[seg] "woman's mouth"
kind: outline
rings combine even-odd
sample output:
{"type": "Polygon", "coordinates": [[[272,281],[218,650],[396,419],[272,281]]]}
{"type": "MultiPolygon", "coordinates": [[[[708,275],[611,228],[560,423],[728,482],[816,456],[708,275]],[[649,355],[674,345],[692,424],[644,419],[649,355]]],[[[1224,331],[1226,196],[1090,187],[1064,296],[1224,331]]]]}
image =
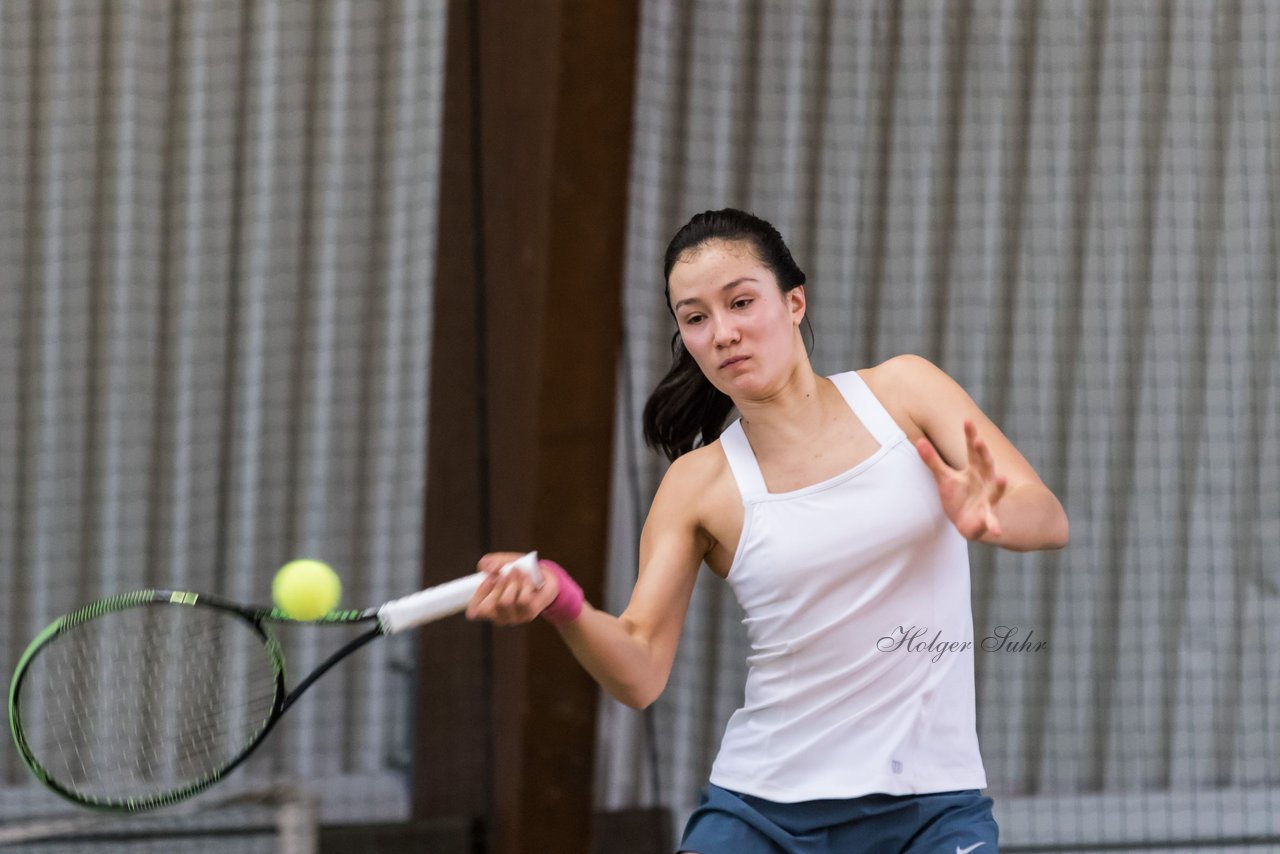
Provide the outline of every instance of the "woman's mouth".
{"type": "Polygon", "coordinates": [[[720,368],[723,369],[743,362],[749,358],[748,356],[736,356],[728,359],[721,363],[720,368]]]}

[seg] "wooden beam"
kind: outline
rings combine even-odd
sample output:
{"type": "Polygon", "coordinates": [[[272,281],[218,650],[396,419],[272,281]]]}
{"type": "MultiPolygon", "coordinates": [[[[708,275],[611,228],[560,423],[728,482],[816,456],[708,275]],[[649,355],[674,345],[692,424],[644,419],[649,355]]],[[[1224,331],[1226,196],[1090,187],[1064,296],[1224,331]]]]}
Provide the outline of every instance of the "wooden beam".
{"type": "MultiPolygon", "coordinates": [[[[616,368],[621,327],[621,290],[638,8],[636,0],[498,0],[451,4],[439,253],[442,264],[437,281],[427,533],[450,541],[446,565],[462,559],[466,543],[478,535],[476,522],[464,519],[477,492],[462,482],[487,450],[490,539],[485,548],[520,550],[535,548],[565,565],[595,602],[601,601],[606,544],[616,368]],[[484,449],[460,434],[480,427],[463,402],[466,384],[476,366],[484,365],[488,443],[484,449]],[[482,360],[463,354],[467,308],[479,294],[485,323],[471,343],[485,346],[482,360]],[[466,153],[459,143],[462,104],[479,105],[466,153]],[[454,46],[466,31],[472,39],[465,79],[454,46]],[[459,233],[479,202],[484,227],[478,236],[459,233]],[[472,151],[478,156],[483,189],[478,200],[469,181],[472,151]],[[446,257],[465,254],[480,238],[477,263],[447,262],[446,257]],[[462,98],[458,89],[479,85],[462,98]]],[[[489,851],[587,851],[590,823],[597,686],[573,660],[551,627],[540,623],[525,628],[494,630],[489,715],[491,722],[489,851]]],[[[418,817],[440,815],[438,804],[473,804],[473,781],[451,778],[472,768],[457,752],[472,747],[445,747],[434,729],[471,706],[478,687],[459,674],[448,682],[459,697],[440,699],[437,666],[449,666],[427,646],[446,640],[452,656],[473,627],[449,628],[432,641],[424,636],[419,735],[418,817]],[[453,758],[442,770],[435,749],[453,758]],[[443,713],[421,710],[438,702],[443,713]]]]}
{"type": "MultiPolygon", "coordinates": [[[[468,572],[487,545],[489,506],[481,477],[484,461],[478,392],[485,380],[478,346],[481,252],[483,246],[476,224],[480,209],[475,193],[477,120],[473,113],[471,16],[468,3],[451,0],[448,14],[433,304],[422,580],[424,586],[441,583],[468,572]]],[[[490,810],[489,702],[490,636],[487,628],[459,620],[445,620],[418,630],[412,810],[415,822],[462,818],[473,825],[490,810]]]]}

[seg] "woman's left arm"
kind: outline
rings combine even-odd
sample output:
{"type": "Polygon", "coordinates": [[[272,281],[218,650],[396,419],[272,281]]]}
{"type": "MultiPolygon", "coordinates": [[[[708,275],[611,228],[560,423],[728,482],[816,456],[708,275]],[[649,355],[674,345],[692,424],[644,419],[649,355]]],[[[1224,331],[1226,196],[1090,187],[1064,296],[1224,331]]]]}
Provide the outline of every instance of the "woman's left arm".
{"type": "Polygon", "coordinates": [[[894,395],[924,435],[916,440],[916,450],[935,478],[945,512],[964,537],[1016,551],[1062,548],[1069,540],[1069,522],[1061,503],[1012,443],[982,411],[960,385],[939,368],[920,356],[900,356],[880,366],[889,369],[894,395]]]}

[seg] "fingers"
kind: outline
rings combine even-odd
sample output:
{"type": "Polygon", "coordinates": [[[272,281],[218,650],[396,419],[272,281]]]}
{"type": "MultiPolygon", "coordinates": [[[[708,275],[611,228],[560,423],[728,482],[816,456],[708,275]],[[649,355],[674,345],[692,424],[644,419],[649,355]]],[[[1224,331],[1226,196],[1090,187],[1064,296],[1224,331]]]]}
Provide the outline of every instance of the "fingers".
{"type": "MultiPolygon", "coordinates": [[[[1006,479],[996,475],[994,458],[988,446],[978,435],[976,427],[972,421],[966,419],[964,426],[966,441],[968,464],[980,477],[983,481],[989,483],[994,482],[999,494],[1003,495],[1004,487],[1000,483],[1006,479]]],[[[991,497],[992,504],[998,499],[991,497]]]]}
{"type": "Polygon", "coordinates": [[[938,481],[952,474],[953,471],[940,456],[936,449],[928,438],[922,437],[916,441],[915,446],[919,455],[926,466],[938,481]]]}
{"type": "Polygon", "coordinates": [[[990,478],[994,473],[994,461],[986,444],[979,438],[976,427],[972,421],[967,420],[963,423],[966,442],[968,465],[973,468],[985,478],[990,478]]]}
{"type": "Polygon", "coordinates": [[[465,613],[466,619],[471,620],[477,619],[481,605],[488,600],[499,579],[496,575],[490,575],[487,579],[483,580],[468,602],[465,613]]]}
{"type": "Polygon", "coordinates": [[[554,599],[559,590],[554,578],[545,580],[541,586],[536,586],[527,573],[517,568],[505,573],[499,572],[503,567],[520,557],[522,553],[496,552],[487,554],[478,561],[477,568],[488,575],[473,595],[466,610],[468,620],[486,620],[499,625],[515,625],[529,622],[538,616],[554,599]]]}
{"type": "Polygon", "coordinates": [[[477,562],[477,570],[491,574],[497,573],[501,568],[523,556],[523,553],[515,552],[489,552],[481,557],[477,562]]]}
{"type": "Polygon", "coordinates": [[[977,443],[980,465],[980,470],[984,476],[989,479],[995,477],[995,464],[994,459],[987,445],[979,439],[977,443]]]}
{"type": "Polygon", "coordinates": [[[995,481],[995,484],[988,499],[989,503],[993,506],[1002,498],[1006,491],[1008,484],[1008,479],[1003,476],[998,476],[995,481]]]}
{"type": "Polygon", "coordinates": [[[985,519],[980,519],[960,531],[962,535],[968,540],[975,541],[980,540],[987,532],[988,528],[985,519]]]}
{"type": "Polygon", "coordinates": [[[985,537],[998,538],[1002,535],[1002,530],[994,513],[989,511],[980,516],[976,516],[970,521],[957,525],[957,529],[965,539],[972,541],[979,541],[985,537]]]}
{"type": "Polygon", "coordinates": [[[993,501],[983,504],[979,504],[968,507],[961,518],[956,520],[955,524],[962,536],[971,541],[999,539],[1002,535],[1002,528],[992,507],[993,501]]]}
{"type": "Polygon", "coordinates": [[[967,463],[964,469],[952,469],[941,457],[929,439],[922,436],[915,444],[919,455],[938,483],[944,506],[960,534],[970,541],[1002,537],[1002,529],[993,509],[1005,494],[1008,486],[1008,478],[996,474],[994,457],[985,442],[978,437],[977,428],[972,420],[964,420],[963,425],[966,442],[967,463]]]}
{"type": "Polygon", "coordinates": [[[985,537],[994,539],[1000,537],[1002,533],[999,523],[993,512],[988,511],[978,525],[977,531],[970,539],[978,540],[985,537]]]}

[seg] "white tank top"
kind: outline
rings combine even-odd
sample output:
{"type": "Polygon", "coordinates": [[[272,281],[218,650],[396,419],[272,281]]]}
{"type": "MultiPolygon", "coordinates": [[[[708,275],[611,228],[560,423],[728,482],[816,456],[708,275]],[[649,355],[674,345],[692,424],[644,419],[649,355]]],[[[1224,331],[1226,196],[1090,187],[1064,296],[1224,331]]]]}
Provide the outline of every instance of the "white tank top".
{"type": "Polygon", "coordinates": [[[738,419],[719,438],[744,501],[743,528],[727,579],[745,613],[751,648],[744,704],[730,719],[709,779],[717,786],[779,802],[855,797],[869,793],[914,794],[986,787],[975,724],[973,637],[967,543],[943,512],[934,479],[905,435],[855,371],[830,376],[851,409],[881,446],[874,454],[847,471],[809,487],[770,494],[738,419]]]}

